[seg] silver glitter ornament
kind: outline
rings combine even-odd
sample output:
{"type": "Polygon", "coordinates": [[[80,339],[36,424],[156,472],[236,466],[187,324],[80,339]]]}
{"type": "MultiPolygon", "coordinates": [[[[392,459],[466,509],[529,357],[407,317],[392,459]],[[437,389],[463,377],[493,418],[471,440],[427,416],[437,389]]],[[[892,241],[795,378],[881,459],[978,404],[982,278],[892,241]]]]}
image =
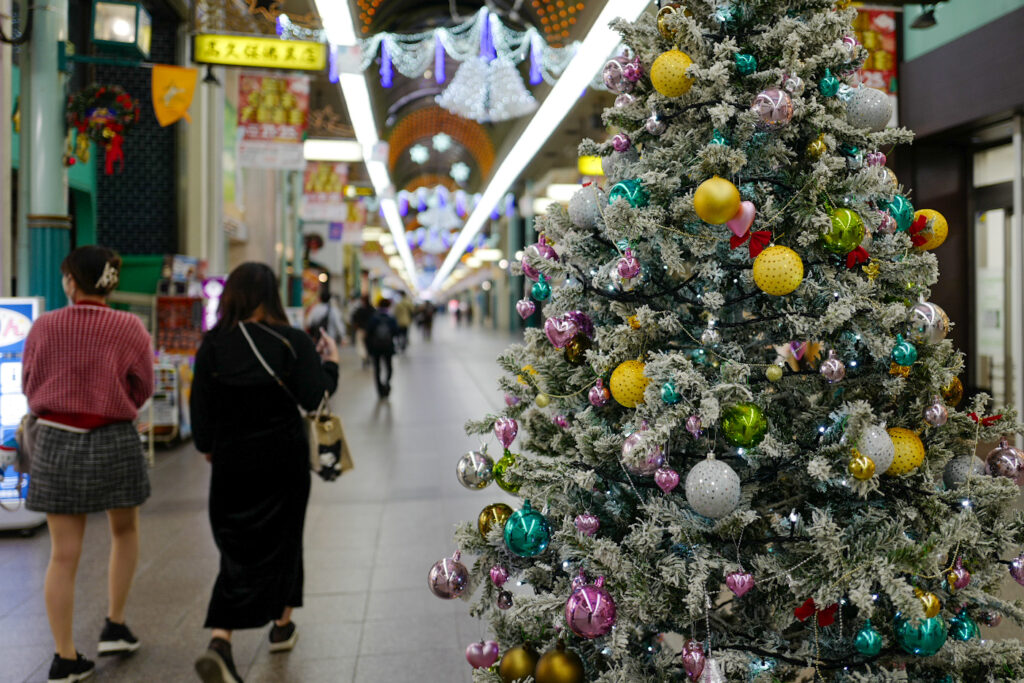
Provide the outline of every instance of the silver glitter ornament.
{"type": "Polygon", "coordinates": [[[944,402],[941,396],[937,395],[932,398],[933,401],[931,405],[925,408],[924,413],[924,420],[929,424],[936,427],[940,427],[946,424],[948,417],[948,412],[944,402]]]}
{"type": "Polygon", "coordinates": [[[827,359],[822,362],[819,369],[820,374],[830,383],[838,382],[844,379],[846,371],[845,364],[839,359],[834,350],[830,350],[827,359]]]}
{"type": "Polygon", "coordinates": [[[855,128],[866,129],[872,132],[878,132],[884,129],[892,116],[892,104],[888,95],[880,90],[869,87],[861,87],[854,90],[846,104],[846,117],[849,124],[855,128]]]}
{"type": "Polygon", "coordinates": [[[492,458],[483,452],[471,451],[461,457],[457,465],[457,480],[465,487],[472,490],[483,489],[488,485],[493,477],[493,468],[494,464],[492,458]]]}
{"type": "Polygon", "coordinates": [[[700,340],[702,345],[707,346],[712,346],[718,344],[721,340],[721,333],[716,329],[714,321],[710,321],[707,327],[702,334],[700,340]]]}
{"type": "Polygon", "coordinates": [[[942,308],[933,303],[921,300],[911,308],[908,318],[909,336],[914,343],[937,343],[945,339],[949,332],[950,322],[948,316],[942,308]]]}
{"type": "Polygon", "coordinates": [[[727,463],[715,459],[711,453],[708,458],[694,466],[687,475],[685,485],[685,494],[688,504],[699,514],[714,519],[722,518],[732,512],[738,505],[740,498],[740,477],[727,463]]]}
{"type": "Polygon", "coordinates": [[[970,477],[984,475],[985,467],[984,463],[979,459],[972,455],[966,455],[953,458],[947,462],[943,474],[943,481],[947,489],[952,489],[956,488],[962,484],[970,477]]]}
{"type": "Polygon", "coordinates": [[[891,438],[883,425],[871,425],[863,431],[856,447],[860,453],[870,458],[875,464],[877,474],[882,474],[890,468],[895,458],[895,447],[891,438]]]}
{"type": "Polygon", "coordinates": [[[659,136],[663,134],[667,129],[667,122],[656,113],[652,113],[645,123],[645,130],[652,135],[659,136]]]}
{"type": "Polygon", "coordinates": [[[634,95],[626,93],[617,96],[614,102],[614,106],[617,108],[621,108],[628,107],[638,100],[634,95]]]}
{"type": "Polygon", "coordinates": [[[595,230],[603,223],[600,208],[608,202],[603,191],[594,183],[590,183],[575,192],[569,200],[568,209],[568,214],[573,224],[577,227],[584,230],[595,230]]]}

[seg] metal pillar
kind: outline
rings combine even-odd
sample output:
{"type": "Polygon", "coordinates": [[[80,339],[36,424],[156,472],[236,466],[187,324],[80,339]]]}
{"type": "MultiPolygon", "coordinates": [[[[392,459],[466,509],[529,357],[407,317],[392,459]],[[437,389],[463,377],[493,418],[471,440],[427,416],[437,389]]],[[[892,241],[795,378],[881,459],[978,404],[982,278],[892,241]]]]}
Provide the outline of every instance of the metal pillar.
{"type": "MultiPolygon", "coordinates": [[[[524,228],[524,220],[517,210],[508,220],[506,245],[507,243],[506,258],[510,263],[515,262],[515,254],[524,248],[523,240],[524,228]]],[[[509,273],[508,277],[509,321],[509,331],[516,331],[522,329],[522,321],[516,310],[515,305],[523,293],[524,279],[522,275],[514,276],[509,273]]]]}
{"type": "MultiPolygon", "coordinates": [[[[11,292],[12,272],[12,225],[11,221],[12,179],[11,167],[12,163],[11,147],[12,141],[11,124],[5,116],[0,115],[0,192],[5,193],[0,202],[0,296],[9,296],[11,292]]],[[[13,95],[11,87],[12,71],[12,47],[7,44],[0,44],[0,112],[11,112],[13,108],[13,95]]],[[[0,27],[7,36],[11,36],[11,23],[10,19],[12,8],[11,0],[0,0],[0,27]]]]}
{"type": "MultiPolygon", "coordinates": [[[[34,296],[44,296],[49,310],[65,304],[59,265],[70,249],[70,220],[67,201],[67,175],[62,161],[64,138],[64,78],[58,67],[58,44],[67,39],[68,0],[36,0],[29,9],[33,14],[33,35],[22,55],[21,101],[22,110],[20,183],[27,185],[27,205],[25,209],[25,233],[19,234],[19,257],[27,241],[28,252],[27,293],[34,296]]],[[[27,291],[19,269],[19,292],[27,291]]]]}
{"type": "Polygon", "coordinates": [[[295,276],[291,292],[291,306],[302,306],[304,260],[305,252],[304,241],[299,218],[299,213],[302,191],[302,172],[293,170],[288,172],[288,185],[287,189],[288,207],[288,218],[291,223],[291,227],[293,255],[292,264],[295,276]]]}
{"type": "MultiPolygon", "coordinates": [[[[207,90],[206,104],[207,147],[205,151],[207,166],[207,186],[209,194],[207,203],[206,230],[206,237],[208,241],[205,245],[209,273],[228,273],[227,252],[227,240],[224,228],[223,207],[223,152],[225,143],[224,136],[225,97],[223,85],[209,84],[204,86],[207,90]]],[[[223,69],[217,68],[220,83],[225,83],[223,69]]]]}
{"type": "MultiPolygon", "coordinates": [[[[1024,211],[1024,116],[1016,114],[1013,119],[1013,134],[1012,138],[1013,156],[1012,205],[1010,239],[1007,246],[1010,253],[1008,276],[1011,284],[1011,296],[1007,298],[1011,343],[1008,356],[1007,370],[1012,382],[1012,388],[1009,398],[1014,408],[1019,412],[1024,408],[1024,306],[1021,295],[1024,290],[1024,275],[1021,271],[1024,266],[1024,235],[1022,235],[1022,211],[1024,211]]],[[[1022,445],[1022,438],[1019,434],[1015,438],[1017,447],[1022,445]]]]}

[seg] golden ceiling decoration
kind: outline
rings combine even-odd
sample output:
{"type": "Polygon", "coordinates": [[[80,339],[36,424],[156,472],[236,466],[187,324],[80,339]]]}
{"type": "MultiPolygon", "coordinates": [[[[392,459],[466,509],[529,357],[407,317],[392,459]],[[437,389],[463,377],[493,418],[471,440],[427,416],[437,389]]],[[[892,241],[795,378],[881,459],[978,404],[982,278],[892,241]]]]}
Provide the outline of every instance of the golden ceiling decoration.
{"type": "Polygon", "coordinates": [[[488,133],[479,123],[456,116],[437,106],[433,106],[414,111],[399,122],[394,128],[389,138],[389,166],[392,172],[402,155],[409,147],[442,131],[467,150],[477,165],[482,177],[488,177],[495,159],[495,150],[488,133]]]}

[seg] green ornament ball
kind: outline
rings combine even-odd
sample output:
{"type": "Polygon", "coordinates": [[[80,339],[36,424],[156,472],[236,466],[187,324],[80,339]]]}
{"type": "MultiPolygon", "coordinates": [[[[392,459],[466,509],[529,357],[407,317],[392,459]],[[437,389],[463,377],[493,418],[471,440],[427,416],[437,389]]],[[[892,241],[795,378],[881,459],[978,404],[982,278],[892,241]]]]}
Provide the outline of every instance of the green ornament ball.
{"type": "Polygon", "coordinates": [[[820,80],[818,84],[819,92],[825,97],[834,97],[838,92],[841,83],[840,79],[833,75],[830,69],[826,69],[825,74],[820,80]]]}
{"type": "Polygon", "coordinates": [[[902,335],[897,335],[897,341],[891,353],[891,357],[894,362],[901,366],[912,366],[916,361],[918,356],[917,351],[913,344],[905,340],[902,335]]]}
{"type": "Polygon", "coordinates": [[[933,656],[940,650],[947,638],[947,626],[940,616],[929,618],[913,623],[898,616],[895,631],[898,644],[905,652],[920,657],[933,656]]]}
{"type": "Polygon", "coordinates": [[[757,71],[758,65],[756,58],[752,55],[743,53],[736,53],[735,58],[735,62],[738,72],[743,75],[750,75],[757,71]]]}
{"type": "Polygon", "coordinates": [[[822,237],[826,250],[838,254],[847,254],[857,248],[863,240],[865,233],[865,226],[860,216],[849,208],[839,208],[831,211],[831,228],[822,237]]]}
{"type": "Polygon", "coordinates": [[[771,382],[776,382],[780,380],[783,376],[783,369],[778,365],[774,364],[766,368],[765,373],[766,378],[771,382]]]}
{"type": "Polygon", "coordinates": [[[767,421],[760,407],[753,403],[745,402],[724,408],[722,415],[722,429],[727,442],[734,446],[746,448],[754,447],[761,442],[768,429],[767,421]]]}
{"type": "Polygon", "coordinates": [[[868,657],[873,657],[878,655],[881,651],[883,645],[883,641],[881,635],[871,624],[870,619],[868,619],[865,624],[857,633],[854,640],[854,646],[857,652],[863,656],[868,657]]]}
{"type": "Polygon", "coordinates": [[[551,295],[551,288],[549,283],[544,280],[543,277],[531,287],[531,294],[532,298],[540,302],[547,301],[551,295]]]}
{"type": "Polygon", "coordinates": [[[514,465],[517,460],[518,456],[506,450],[503,456],[494,465],[492,469],[492,473],[494,480],[501,489],[509,493],[514,494],[518,493],[520,486],[509,481],[507,477],[509,469],[514,465]]]}
{"type": "Polygon", "coordinates": [[[722,133],[716,129],[714,130],[713,135],[710,142],[713,144],[728,146],[729,142],[728,138],[722,133]]]}
{"type": "Polygon", "coordinates": [[[966,641],[980,637],[980,631],[976,622],[967,614],[966,610],[962,610],[956,615],[950,619],[950,628],[949,635],[956,640],[961,641],[966,641]]]}
{"type": "Polygon", "coordinates": [[[673,382],[670,381],[663,384],[661,388],[661,397],[664,403],[671,405],[677,404],[681,401],[681,397],[676,388],[673,382]]]}
{"type": "Polygon", "coordinates": [[[550,541],[550,529],[547,521],[541,513],[533,509],[528,498],[520,510],[514,512],[505,524],[504,533],[504,540],[507,548],[514,554],[521,557],[532,557],[538,555],[546,549],[550,541]]]}
{"type": "Polygon", "coordinates": [[[619,199],[625,199],[632,207],[637,208],[643,207],[647,205],[649,200],[649,194],[639,179],[627,179],[615,184],[612,188],[608,195],[609,204],[613,204],[619,199]]]}
{"type": "Polygon", "coordinates": [[[907,231],[913,223],[915,210],[910,201],[904,195],[896,194],[885,206],[885,211],[890,214],[896,223],[898,231],[907,231]]]}

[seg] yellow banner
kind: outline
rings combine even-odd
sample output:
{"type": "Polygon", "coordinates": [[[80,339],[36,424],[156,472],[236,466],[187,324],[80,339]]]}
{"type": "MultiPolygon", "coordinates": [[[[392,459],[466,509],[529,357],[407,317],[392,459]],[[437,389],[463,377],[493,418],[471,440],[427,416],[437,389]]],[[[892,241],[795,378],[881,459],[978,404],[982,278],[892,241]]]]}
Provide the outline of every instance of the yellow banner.
{"type": "Polygon", "coordinates": [[[327,45],[323,43],[260,37],[211,34],[198,34],[194,37],[193,50],[193,61],[202,63],[261,68],[319,71],[325,69],[327,62],[327,45]]]}
{"type": "Polygon", "coordinates": [[[152,104],[159,126],[166,127],[183,118],[191,123],[188,111],[193,98],[198,75],[198,69],[170,65],[156,64],[152,70],[152,104]]]}

